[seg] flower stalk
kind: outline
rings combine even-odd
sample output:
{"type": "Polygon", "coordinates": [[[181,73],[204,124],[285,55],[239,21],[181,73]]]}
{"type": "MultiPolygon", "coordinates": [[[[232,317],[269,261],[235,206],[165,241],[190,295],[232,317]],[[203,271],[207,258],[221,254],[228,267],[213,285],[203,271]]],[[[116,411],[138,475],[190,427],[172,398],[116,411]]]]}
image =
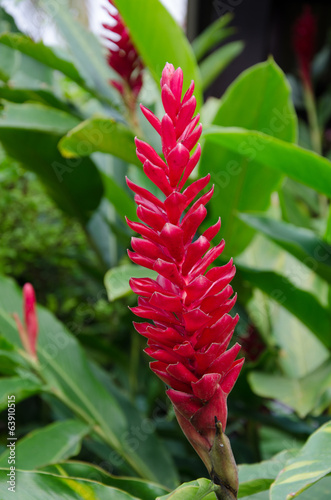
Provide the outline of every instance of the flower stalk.
{"type": "Polygon", "coordinates": [[[211,267],[222,252],[225,244],[223,240],[215,246],[210,246],[220,229],[220,219],[196,238],[196,234],[207,215],[206,205],[213,195],[213,187],[203,194],[210,180],[210,175],[188,184],[190,175],[199,161],[201,149],[198,143],[202,130],[198,115],[194,116],[196,105],[193,80],[182,98],[183,72],[167,63],[163,71],[161,81],[161,96],[165,114],[161,121],[148,109],[141,105],[142,113],[161,137],[163,158],[148,144],[136,138],[137,154],[146,175],[159,189],[164,201],[127,179],[128,186],[134,192],[137,205],[137,214],[141,222],[126,221],[130,228],[143,237],[132,237],[132,251],[127,252],[134,263],[156,271],[157,279],[134,278],[129,281],[132,289],[138,296],[138,306],[131,309],[137,316],[154,322],[134,323],[135,329],[149,340],[145,352],[155,360],[150,363],[151,370],[169,387],[166,392],[172,403],[178,421],[184,433],[205,464],[217,487],[219,498],[235,498],[238,487],[237,471],[230,445],[224,433],[227,420],[227,396],[232,389],[240,372],[244,359],[235,360],[241,347],[238,343],[228,349],[238,317],[228,315],[236,301],[230,282],[236,272],[232,259],[225,266],[211,267]]]}

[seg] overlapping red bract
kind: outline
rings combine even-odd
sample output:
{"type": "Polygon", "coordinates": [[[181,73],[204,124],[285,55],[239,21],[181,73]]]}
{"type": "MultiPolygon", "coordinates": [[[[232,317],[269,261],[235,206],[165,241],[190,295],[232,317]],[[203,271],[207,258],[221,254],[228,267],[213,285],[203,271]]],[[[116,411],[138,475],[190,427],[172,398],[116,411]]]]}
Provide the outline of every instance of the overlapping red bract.
{"type": "MultiPolygon", "coordinates": [[[[115,42],[110,38],[105,38],[118,46],[116,50],[109,49],[108,56],[108,65],[112,68],[120,75],[124,82],[124,84],[114,80],[112,82],[113,86],[117,88],[122,95],[125,93],[125,85],[130,89],[135,97],[137,97],[142,87],[143,81],[142,76],[143,64],[140,57],[131,40],[129,32],[122,19],[119,13],[111,13],[106,9],[108,13],[116,22],[114,26],[104,23],[102,27],[120,36],[119,40],[115,42]]],[[[116,6],[113,0],[108,0],[111,5],[115,7],[116,6]]]]}
{"type": "Polygon", "coordinates": [[[19,333],[23,347],[25,348],[26,352],[30,354],[33,358],[37,357],[36,351],[36,347],[38,334],[38,322],[36,308],[36,299],[34,289],[30,283],[26,283],[23,288],[23,312],[24,318],[23,325],[17,313],[13,314],[19,333]]]}
{"type": "Polygon", "coordinates": [[[224,249],[224,240],[210,249],[211,242],[220,229],[220,220],[194,240],[197,231],[207,214],[205,206],[213,195],[213,188],[194,201],[209,182],[210,174],[184,187],[201,155],[200,145],[190,154],[200,137],[202,128],[199,124],[199,115],[193,117],[196,107],[193,81],[182,99],[183,73],[179,67],[176,72],[171,64],[167,64],[163,71],[161,83],[163,105],[166,113],[161,121],[149,110],[141,105],[142,112],[161,137],[164,161],[149,144],[136,139],[137,155],[143,165],[145,174],[158,187],[166,199],[162,201],[146,190],[127,180],[128,185],[135,194],[138,216],[142,223],[127,221],[132,229],[141,234],[142,238],[132,238],[132,251],[127,252],[133,262],[158,272],[157,279],[131,279],[130,284],[133,291],[139,295],[138,306],[132,309],[135,314],[153,322],[135,323],[136,330],[148,339],[147,354],[156,360],[150,364],[151,368],[170,388],[167,393],[174,406],[177,418],[185,434],[202,457],[211,448],[215,434],[215,416],[221,422],[224,431],[227,419],[227,397],[237,379],[244,359],[235,360],[240,348],[238,343],[227,351],[238,317],[232,318],[229,314],[236,300],[230,283],[236,271],[232,261],[221,267],[209,268],[224,249]]]}

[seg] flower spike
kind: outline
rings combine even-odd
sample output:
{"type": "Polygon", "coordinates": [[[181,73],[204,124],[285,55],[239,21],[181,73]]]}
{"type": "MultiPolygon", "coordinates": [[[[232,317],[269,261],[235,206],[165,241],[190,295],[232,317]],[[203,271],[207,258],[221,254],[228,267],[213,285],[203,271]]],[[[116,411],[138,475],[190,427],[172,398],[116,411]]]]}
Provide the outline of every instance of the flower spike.
{"type": "Polygon", "coordinates": [[[13,316],[17,326],[21,340],[23,346],[26,351],[32,358],[37,359],[36,348],[37,339],[38,335],[38,322],[36,310],[36,301],[34,289],[30,283],[26,283],[23,288],[23,304],[24,326],[22,323],[17,313],[14,313],[13,316]]]}
{"type": "MultiPolygon", "coordinates": [[[[118,35],[119,39],[115,42],[113,38],[105,38],[117,47],[108,51],[108,65],[120,75],[122,79],[122,83],[114,80],[110,83],[121,93],[124,98],[128,99],[128,91],[130,93],[134,103],[143,85],[143,80],[142,76],[143,64],[141,59],[131,39],[130,34],[118,11],[114,13],[105,8],[109,16],[115,21],[115,25],[111,25],[107,23],[103,23],[103,28],[114,34],[118,35]]],[[[115,0],[107,0],[111,6],[116,8],[115,0]]]]}
{"type": "Polygon", "coordinates": [[[227,351],[238,318],[228,315],[236,299],[229,284],[236,272],[232,260],[223,267],[209,268],[223,251],[224,241],[210,249],[211,241],[217,234],[220,228],[220,220],[196,239],[195,235],[207,214],[206,205],[213,195],[213,189],[202,195],[210,179],[209,175],[184,187],[200,157],[201,149],[197,144],[202,130],[198,115],[194,116],[196,101],[193,95],[194,82],[183,96],[183,72],[166,63],[161,80],[161,98],[166,113],[160,122],[147,108],[141,107],[144,115],[160,136],[164,160],[146,142],[136,139],[137,155],[142,163],[146,174],[165,196],[164,202],[154,198],[152,194],[128,181],[128,186],[136,193],[137,213],[143,224],[128,221],[129,226],[141,234],[143,239],[132,238],[133,252],[129,251],[129,256],[133,262],[156,271],[158,275],[155,280],[148,278],[134,278],[129,281],[132,289],[138,296],[138,306],[131,309],[135,314],[154,323],[147,322],[135,324],[136,330],[148,339],[146,353],[155,360],[150,365],[151,369],[169,387],[167,394],[173,405],[177,419],[183,431],[206,465],[212,477],[220,481],[227,480],[215,471],[215,440],[225,431],[227,420],[227,397],[239,375],[244,359],[235,360],[241,346],[237,344],[227,351]]]}
{"type": "Polygon", "coordinates": [[[297,19],[293,28],[293,46],[300,65],[301,76],[304,82],[310,87],[312,87],[311,76],[311,64],[315,54],[316,46],[317,24],[317,20],[313,13],[311,8],[309,5],[305,5],[302,13],[298,19],[297,19]]]}

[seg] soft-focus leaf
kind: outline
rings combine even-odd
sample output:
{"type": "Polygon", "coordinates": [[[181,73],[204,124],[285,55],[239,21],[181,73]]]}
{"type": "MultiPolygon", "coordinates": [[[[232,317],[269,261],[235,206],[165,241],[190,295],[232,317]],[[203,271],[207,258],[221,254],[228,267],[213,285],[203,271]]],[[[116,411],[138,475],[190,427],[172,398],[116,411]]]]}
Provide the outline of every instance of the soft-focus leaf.
{"type": "Polygon", "coordinates": [[[133,0],[116,0],[116,5],[125,23],[128,27],[131,36],[145,64],[151,72],[155,80],[159,83],[164,66],[168,62],[173,64],[175,68],[181,67],[184,74],[184,89],[188,88],[192,79],[195,81],[195,94],[199,107],[202,103],[201,75],[192,49],[182,30],[159,0],[144,0],[143,9],[140,2],[133,0]]]}
{"type": "Polygon", "coordinates": [[[217,44],[221,42],[226,38],[235,32],[235,29],[231,27],[229,28],[225,28],[230,22],[233,18],[233,16],[230,12],[220,17],[209,26],[200,34],[193,40],[192,45],[193,51],[194,49],[195,56],[198,61],[211,49],[217,44]]]}
{"type": "MultiPolygon", "coordinates": [[[[147,464],[141,455],[140,447],[133,447],[128,440],[128,425],[126,417],[116,400],[97,379],[92,372],[85,354],[74,336],[69,333],[62,324],[43,308],[38,307],[39,334],[37,352],[43,377],[56,396],[68,406],[80,419],[92,426],[94,431],[130,465],[141,477],[173,487],[172,476],[169,472],[169,457],[164,463],[162,455],[156,464],[151,461],[147,464]],[[166,462],[166,466],[161,465],[166,462]]],[[[0,287],[2,291],[0,299],[0,330],[5,338],[16,345],[20,345],[20,341],[16,326],[10,314],[21,309],[22,305],[22,296],[12,281],[0,276],[0,287]]]]}
{"type": "Polygon", "coordinates": [[[295,257],[324,279],[331,283],[331,246],[316,236],[313,231],[280,221],[272,219],[262,216],[246,214],[240,214],[239,217],[247,224],[263,234],[295,257]]]}
{"type": "Polygon", "coordinates": [[[124,265],[119,267],[113,268],[108,271],[105,276],[105,284],[107,291],[109,300],[112,302],[113,301],[123,297],[131,293],[131,289],[128,281],[132,278],[137,278],[148,277],[156,280],[157,274],[155,271],[143,268],[139,266],[131,265],[124,265]]]}
{"type": "Polygon", "coordinates": [[[258,493],[262,491],[268,490],[274,480],[285,465],[287,460],[297,453],[293,451],[285,451],[278,454],[269,460],[254,464],[243,464],[238,466],[239,478],[239,487],[238,498],[248,497],[255,493],[258,493]]]}
{"type": "MultiPolygon", "coordinates": [[[[294,144],[289,143],[261,132],[255,131],[250,131],[239,128],[223,127],[210,127],[204,134],[208,139],[216,144],[242,156],[247,163],[249,171],[255,163],[267,166],[290,177],[295,180],[302,183],[331,198],[331,162],[325,158],[311,151],[306,150],[294,144]]],[[[249,209],[254,211],[254,206],[249,209]]]]}
{"type": "Polygon", "coordinates": [[[127,477],[123,478],[115,476],[109,474],[103,469],[94,465],[85,462],[67,461],[59,464],[44,468],[44,470],[54,474],[59,474],[70,477],[86,479],[99,482],[105,485],[115,487],[143,500],[154,500],[157,496],[166,494],[167,491],[159,485],[138,479],[129,478],[127,477]]]}
{"type": "Polygon", "coordinates": [[[7,341],[4,337],[0,336],[0,373],[7,376],[15,376],[20,373],[22,368],[29,370],[29,362],[26,358],[22,356],[22,352],[18,348],[7,341]]]}
{"type": "Polygon", "coordinates": [[[108,200],[114,207],[119,215],[124,219],[125,215],[131,220],[137,220],[136,209],[136,204],[123,187],[119,186],[114,179],[109,175],[104,174],[106,173],[101,173],[105,191],[105,196],[108,200]]]}
{"type": "Polygon", "coordinates": [[[51,68],[61,72],[80,85],[84,85],[84,80],[72,62],[64,58],[63,54],[57,54],[55,49],[47,46],[41,41],[37,42],[33,41],[30,37],[22,34],[4,33],[0,35],[0,44],[2,44],[18,51],[30,57],[51,68]]]}
{"type": "Polygon", "coordinates": [[[298,496],[305,490],[322,478],[331,473],[331,422],[328,422],[314,433],[310,437],[307,442],[299,452],[294,459],[288,461],[285,467],[278,476],[275,482],[271,487],[270,496],[270,500],[289,500],[298,496]]]}
{"type": "Polygon", "coordinates": [[[240,41],[235,41],[225,45],[221,47],[215,51],[201,62],[200,67],[201,74],[202,78],[202,86],[204,90],[208,88],[211,84],[219,75],[242,51],[244,47],[244,43],[240,41]]]}
{"type": "Polygon", "coordinates": [[[141,414],[126,395],[122,393],[112,381],[108,373],[100,368],[97,364],[93,363],[91,365],[93,372],[119,404],[121,409],[125,415],[130,433],[127,442],[130,448],[139,450],[139,458],[154,471],[156,477],[163,478],[163,483],[168,487],[173,487],[179,483],[178,475],[169,453],[164,445],[153,432],[155,425],[154,419],[141,414]],[[158,460],[154,459],[158,456],[158,460]]]}
{"type": "Polygon", "coordinates": [[[141,166],[136,154],[136,149],[134,141],[134,135],[130,129],[112,119],[100,118],[96,117],[85,121],[81,123],[62,138],[59,144],[59,148],[64,157],[71,158],[86,156],[98,151],[116,156],[127,162],[141,166]]]}
{"type": "Polygon", "coordinates": [[[182,484],[179,488],[167,495],[158,498],[157,500],[215,500],[216,498],[215,493],[213,493],[213,484],[210,480],[203,478],[186,483],[182,484]]]}
{"type": "MultiPolygon", "coordinates": [[[[65,420],[67,421],[57,422],[32,432],[16,443],[16,460],[15,465],[17,469],[26,470],[32,470],[67,459],[78,454],[80,450],[82,440],[91,428],[86,424],[77,420],[65,420]]],[[[0,455],[0,466],[5,468],[8,464],[9,450],[0,455]]]]}
{"type": "Polygon", "coordinates": [[[17,497],[26,500],[57,500],[137,500],[136,498],[121,490],[107,486],[97,482],[87,480],[62,477],[42,472],[16,471],[16,485],[15,492],[8,490],[8,469],[0,469],[0,496],[1,500],[12,500],[13,496],[17,493],[17,497]]]}
{"type": "MultiPolygon", "coordinates": [[[[282,177],[280,173],[270,169],[266,161],[262,164],[255,161],[248,162],[237,148],[231,150],[224,141],[220,142],[217,137],[212,131],[223,130],[222,127],[243,127],[248,135],[250,130],[260,130],[268,134],[276,136],[286,141],[294,141],[296,136],[296,117],[290,98],[290,90],[285,76],[273,60],[268,60],[243,72],[227,90],[221,100],[219,108],[213,121],[214,126],[205,131],[205,142],[202,153],[199,170],[202,175],[211,174],[211,180],[215,186],[215,193],[209,205],[209,217],[213,220],[222,215],[222,235],[227,243],[225,249],[227,255],[234,256],[243,251],[253,238],[254,231],[236,217],[238,211],[265,211],[269,205],[271,193],[277,188],[282,177]]],[[[249,144],[249,148],[255,151],[255,146],[249,144]]]]}
{"type": "Polygon", "coordinates": [[[6,11],[3,7],[0,7],[0,32],[17,32],[19,31],[15,22],[14,18],[8,13],[6,11]]]}
{"type": "Polygon", "coordinates": [[[0,43],[0,81],[8,82],[11,88],[19,87],[35,89],[45,89],[53,85],[53,70],[38,61],[27,56],[15,49],[0,43]]]}
{"type": "Polygon", "coordinates": [[[324,500],[331,498],[331,476],[329,475],[324,477],[316,483],[313,484],[309,489],[304,491],[305,492],[300,493],[300,500],[324,500]]]}
{"type": "MultiPolygon", "coordinates": [[[[0,378],[0,411],[6,409],[8,405],[8,397],[15,395],[15,403],[25,399],[33,395],[40,393],[43,389],[43,385],[34,377],[25,377],[22,376],[18,377],[6,377],[0,378]]],[[[1,316],[1,310],[0,313],[1,316]]],[[[1,317],[0,320],[1,323],[1,317]]]]}
{"type": "Polygon", "coordinates": [[[77,217],[81,222],[86,223],[94,210],[99,206],[103,193],[103,187],[100,175],[94,163],[88,158],[73,160],[64,159],[57,149],[59,138],[79,122],[76,118],[68,114],[58,110],[37,104],[24,104],[20,105],[8,103],[0,114],[0,141],[9,155],[23,164],[25,168],[36,173],[46,188],[49,194],[62,210],[73,216],[77,217]]]}
{"type": "Polygon", "coordinates": [[[51,91],[42,89],[17,88],[13,88],[9,85],[0,85],[0,98],[9,101],[16,103],[23,103],[35,101],[41,104],[48,105],[58,109],[66,112],[70,112],[69,106],[58,98],[51,91]]]}
{"type": "Polygon", "coordinates": [[[285,277],[272,271],[258,270],[239,265],[238,271],[243,279],[247,280],[250,284],[260,289],[281,305],[296,317],[311,330],[322,343],[327,347],[331,347],[331,317],[329,311],[310,293],[298,288],[285,277]]]}
{"type": "Polygon", "coordinates": [[[46,106],[36,103],[26,103],[22,105],[7,103],[4,108],[0,113],[0,129],[11,129],[30,130],[48,132],[54,134],[64,134],[71,128],[75,127],[80,122],[77,118],[68,113],[46,106]]]}
{"type": "Polygon", "coordinates": [[[329,359],[329,349],[298,319],[283,307],[278,307],[276,303],[270,303],[270,316],[272,323],[272,333],[273,342],[278,348],[278,365],[281,371],[286,377],[298,379],[305,376],[319,368],[323,363],[329,359]]]}
{"type": "Polygon", "coordinates": [[[260,396],[275,399],[287,406],[295,410],[302,419],[315,408],[323,394],[330,386],[331,382],[331,364],[328,360],[320,367],[313,372],[299,379],[290,378],[275,374],[271,374],[260,372],[251,372],[248,376],[249,382],[253,391],[260,396]]]}
{"type": "MultiPolygon", "coordinates": [[[[86,29],[70,15],[68,15],[68,11],[56,0],[42,0],[41,4],[54,21],[65,43],[75,65],[86,82],[86,86],[90,89],[93,89],[100,99],[105,100],[113,106],[121,107],[122,103],[121,99],[118,93],[110,84],[110,80],[114,77],[114,73],[108,65],[100,43],[94,34],[90,31],[86,29]]],[[[117,114],[112,110],[113,115],[117,114]]]]}

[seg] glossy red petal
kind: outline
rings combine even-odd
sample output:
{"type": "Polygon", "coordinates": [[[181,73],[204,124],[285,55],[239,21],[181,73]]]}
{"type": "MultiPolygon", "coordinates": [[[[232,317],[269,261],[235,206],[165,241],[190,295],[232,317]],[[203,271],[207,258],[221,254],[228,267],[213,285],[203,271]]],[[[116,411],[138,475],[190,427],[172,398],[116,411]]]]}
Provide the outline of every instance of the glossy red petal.
{"type": "Polygon", "coordinates": [[[242,368],[244,362],[244,358],[241,358],[235,362],[233,366],[221,382],[221,386],[223,391],[227,394],[231,391],[235,383],[236,382],[242,368]]]}
{"type": "Polygon", "coordinates": [[[145,117],[153,127],[160,136],[161,134],[161,123],[160,121],[151,111],[141,104],[140,103],[140,108],[145,117]]]}
{"type": "Polygon", "coordinates": [[[199,399],[203,401],[207,401],[212,398],[215,393],[217,389],[218,384],[222,376],[218,373],[211,373],[209,372],[203,375],[201,379],[191,384],[194,395],[199,399]]]}

